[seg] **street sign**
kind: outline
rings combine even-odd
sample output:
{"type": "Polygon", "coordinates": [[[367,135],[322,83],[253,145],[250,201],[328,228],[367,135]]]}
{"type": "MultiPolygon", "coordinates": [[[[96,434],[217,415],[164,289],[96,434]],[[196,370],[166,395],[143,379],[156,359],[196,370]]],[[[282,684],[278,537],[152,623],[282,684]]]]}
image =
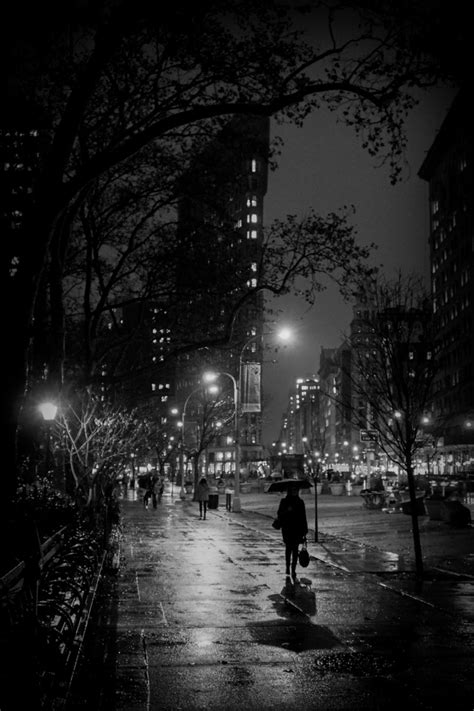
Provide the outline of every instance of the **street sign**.
{"type": "Polygon", "coordinates": [[[378,441],[378,431],[373,429],[361,429],[360,432],[360,441],[363,442],[374,442],[378,441]]]}

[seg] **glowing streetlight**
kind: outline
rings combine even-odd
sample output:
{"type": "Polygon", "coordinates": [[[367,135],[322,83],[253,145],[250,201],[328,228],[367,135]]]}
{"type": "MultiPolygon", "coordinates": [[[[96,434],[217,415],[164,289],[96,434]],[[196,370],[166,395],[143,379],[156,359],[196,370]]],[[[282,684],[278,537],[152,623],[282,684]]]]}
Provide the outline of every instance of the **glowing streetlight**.
{"type": "Polygon", "coordinates": [[[234,426],[235,476],[233,510],[233,512],[241,512],[240,493],[240,390],[238,380],[231,374],[225,371],[221,371],[217,373],[213,372],[208,372],[203,375],[204,382],[213,382],[221,375],[227,376],[231,379],[233,386],[234,412],[234,426]]]}
{"type": "Polygon", "coordinates": [[[278,331],[277,335],[279,339],[285,342],[287,341],[291,341],[293,337],[293,333],[291,329],[287,327],[283,327],[278,331]]]}
{"type": "MultiPolygon", "coordinates": [[[[185,479],[184,470],[184,440],[185,424],[186,408],[191,397],[197,392],[204,390],[202,382],[198,387],[192,390],[187,397],[184,403],[181,417],[181,421],[177,423],[177,424],[180,429],[180,473],[181,483],[180,498],[184,501],[186,494],[184,484],[185,479]]],[[[210,385],[206,390],[210,393],[216,393],[219,388],[215,385],[210,385]]],[[[201,381],[206,382],[205,376],[201,381]]]]}
{"type": "Polygon", "coordinates": [[[46,426],[45,427],[45,476],[47,475],[49,467],[50,453],[50,433],[52,424],[56,417],[58,409],[57,405],[52,402],[45,402],[37,406],[44,420],[46,426]]]}
{"type": "MultiPolygon", "coordinates": [[[[203,380],[207,382],[214,382],[219,375],[224,375],[228,377],[232,380],[233,387],[234,409],[234,440],[235,462],[235,476],[233,510],[235,512],[241,512],[240,487],[241,447],[240,436],[240,422],[242,402],[241,393],[243,362],[244,353],[250,344],[262,337],[262,334],[255,334],[245,342],[240,351],[237,377],[226,371],[220,371],[219,373],[209,372],[204,374],[203,380]]],[[[276,333],[277,338],[285,342],[292,340],[292,333],[291,329],[284,327],[276,333]]]]}
{"type": "Polygon", "coordinates": [[[51,402],[46,402],[41,404],[38,408],[43,417],[46,422],[51,422],[55,419],[58,409],[57,405],[51,402]]]}

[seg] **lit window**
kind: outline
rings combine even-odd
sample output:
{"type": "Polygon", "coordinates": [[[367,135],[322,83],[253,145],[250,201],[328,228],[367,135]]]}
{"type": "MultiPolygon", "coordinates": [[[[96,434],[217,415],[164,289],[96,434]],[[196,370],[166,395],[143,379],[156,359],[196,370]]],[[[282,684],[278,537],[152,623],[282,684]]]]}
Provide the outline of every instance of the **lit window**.
{"type": "Polygon", "coordinates": [[[251,164],[251,172],[254,173],[257,171],[257,161],[254,159],[252,159],[251,164]]]}

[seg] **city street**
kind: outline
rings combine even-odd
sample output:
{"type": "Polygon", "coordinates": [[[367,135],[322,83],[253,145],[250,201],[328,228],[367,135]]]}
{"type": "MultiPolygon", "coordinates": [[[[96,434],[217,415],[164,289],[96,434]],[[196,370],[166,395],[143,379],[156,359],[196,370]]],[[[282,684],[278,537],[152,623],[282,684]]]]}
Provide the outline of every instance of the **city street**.
{"type": "MultiPolygon", "coordinates": [[[[242,494],[242,513],[227,512],[223,503],[208,513],[207,521],[199,520],[197,503],[182,500],[168,489],[159,508],[146,510],[133,491],[122,500],[123,526],[119,574],[105,576],[98,592],[72,688],[64,707],[71,711],[80,709],[130,711],[197,709],[433,709],[447,704],[453,709],[472,710],[474,694],[474,578],[429,570],[422,590],[415,589],[410,558],[335,535],[352,507],[354,520],[375,512],[363,512],[358,501],[321,501],[321,528],[318,544],[309,537],[310,565],[299,569],[297,585],[286,583],[281,535],[270,527],[279,496],[264,494],[242,494]],[[333,514],[337,505],[347,512],[339,517],[333,514]]],[[[385,525],[403,529],[410,517],[378,513],[378,529],[385,525]]],[[[471,527],[461,532],[467,548],[474,532],[471,527]]],[[[311,495],[305,495],[311,527],[311,495]]],[[[458,558],[469,560],[467,552],[458,558]]]]}
{"type": "Polygon", "coordinates": [[[10,3],[4,25],[8,96],[0,129],[5,349],[0,578],[0,711],[435,711],[474,711],[474,436],[473,164],[468,3],[196,2],[21,2],[10,3]],[[276,492],[297,486],[305,506],[276,492]],[[294,574],[299,542],[305,549],[294,574]]]}

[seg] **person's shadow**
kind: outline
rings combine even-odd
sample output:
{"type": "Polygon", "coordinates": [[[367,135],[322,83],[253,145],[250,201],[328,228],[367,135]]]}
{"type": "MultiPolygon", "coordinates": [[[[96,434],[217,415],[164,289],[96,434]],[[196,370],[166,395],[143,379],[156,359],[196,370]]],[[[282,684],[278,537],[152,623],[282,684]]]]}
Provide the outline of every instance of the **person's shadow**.
{"type": "Polygon", "coordinates": [[[298,578],[295,584],[288,577],[280,593],[274,593],[268,596],[279,619],[269,619],[263,624],[251,625],[251,631],[254,638],[259,644],[281,647],[299,653],[311,650],[327,650],[341,647],[341,642],[327,626],[315,624],[312,618],[316,613],[316,596],[312,586],[312,581],[307,578],[298,578]],[[283,624],[281,618],[285,619],[283,624]]]}
{"type": "Polygon", "coordinates": [[[297,578],[295,582],[292,582],[291,578],[287,576],[285,584],[281,592],[281,596],[290,604],[296,607],[305,614],[310,617],[315,616],[317,611],[315,591],[312,588],[312,580],[305,577],[297,578]]]}

